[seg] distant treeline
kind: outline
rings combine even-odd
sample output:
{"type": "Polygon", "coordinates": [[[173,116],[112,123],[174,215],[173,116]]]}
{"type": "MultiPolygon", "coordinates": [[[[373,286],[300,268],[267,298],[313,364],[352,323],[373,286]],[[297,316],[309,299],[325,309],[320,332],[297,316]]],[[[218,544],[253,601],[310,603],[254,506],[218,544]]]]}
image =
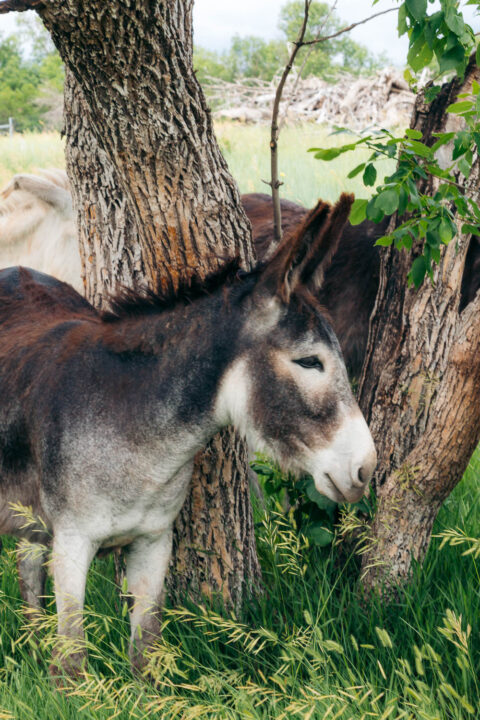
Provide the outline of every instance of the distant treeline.
{"type": "MultiPolygon", "coordinates": [[[[64,77],[64,69],[61,60],[39,18],[21,18],[17,20],[17,32],[5,38],[0,38],[0,124],[6,123],[13,116],[17,131],[46,128],[60,128],[64,77]]],[[[282,38],[268,41],[255,36],[233,37],[229,49],[221,53],[210,51],[198,46],[194,48],[194,63],[198,78],[207,88],[210,77],[233,81],[242,78],[258,78],[269,81],[282,70],[289,55],[288,42],[296,38],[303,18],[304,0],[290,0],[281,9],[278,27],[282,38]]],[[[320,44],[304,48],[299,52],[298,67],[304,64],[303,77],[314,75],[333,82],[342,71],[355,75],[368,75],[387,62],[384,57],[377,57],[346,34],[320,44]]],[[[344,24],[326,3],[313,2],[311,6],[309,28],[306,40],[313,40],[319,33],[323,36],[333,34],[344,24]]]]}

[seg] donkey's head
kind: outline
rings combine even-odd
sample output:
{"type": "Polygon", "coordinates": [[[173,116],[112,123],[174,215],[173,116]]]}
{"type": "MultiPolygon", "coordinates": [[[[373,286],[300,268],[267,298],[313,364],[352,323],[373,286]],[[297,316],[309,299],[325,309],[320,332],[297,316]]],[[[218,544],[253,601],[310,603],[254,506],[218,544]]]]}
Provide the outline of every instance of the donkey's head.
{"type": "Polygon", "coordinates": [[[318,491],[337,501],[356,501],[363,495],[376,465],[376,453],[370,432],[351,391],[339,344],[322,308],[315,296],[348,216],[353,197],[343,194],[335,208],[320,201],[292,236],[285,238],[259,277],[253,290],[243,301],[248,308],[236,359],[224,374],[217,400],[217,411],[220,417],[242,429],[253,449],[266,451],[285,468],[312,475],[318,491]]]}

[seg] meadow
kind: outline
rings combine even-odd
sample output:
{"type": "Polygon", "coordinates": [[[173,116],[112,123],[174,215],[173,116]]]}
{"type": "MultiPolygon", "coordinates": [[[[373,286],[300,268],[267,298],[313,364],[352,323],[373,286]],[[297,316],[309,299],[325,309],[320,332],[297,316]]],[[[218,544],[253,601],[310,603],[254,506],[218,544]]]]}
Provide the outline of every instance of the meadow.
{"type": "MultiPolygon", "coordinates": [[[[347,507],[340,516],[335,542],[325,548],[312,546],[297,530],[292,513],[285,513],[276,493],[266,498],[264,507],[254,506],[258,546],[265,591],[236,617],[211,603],[200,608],[186,602],[183,607],[166,606],[163,635],[151,657],[150,682],[132,675],[127,658],[128,628],[127,607],[115,588],[112,557],[95,560],[88,579],[86,621],[89,664],[84,677],[56,692],[47,674],[55,634],[54,606],[50,597],[46,614],[28,617],[23,613],[17,584],[13,541],[5,539],[0,559],[0,720],[99,720],[156,717],[164,719],[279,720],[451,720],[480,718],[480,567],[480,511],[478,487],[480,454],[477,450],[464,477],[440,511],[424,566],[414,565],[413,577],[400,598],[391,603],[361,597],[358,585],[358,555],[341,538],[351,516],[347,507]]],[[[284,196],[310,206],[319,195],[332,201],[343,188],[366,195],[360,179],[346,180],[346,175],[362,158],[345,156],[325,165],[305,152],[308,147],[342,142],[317,126],[286,128],[282,137],[281,164],[284,196]]],[[[242,192],[266,191],[262,179],[268,179],[268,128],[218,125],[219,142],[242,192]]],[[[16,172],[63,165],[63,146],[58,135],[31,135],[0,139],[0,185],[16,172]]]]}

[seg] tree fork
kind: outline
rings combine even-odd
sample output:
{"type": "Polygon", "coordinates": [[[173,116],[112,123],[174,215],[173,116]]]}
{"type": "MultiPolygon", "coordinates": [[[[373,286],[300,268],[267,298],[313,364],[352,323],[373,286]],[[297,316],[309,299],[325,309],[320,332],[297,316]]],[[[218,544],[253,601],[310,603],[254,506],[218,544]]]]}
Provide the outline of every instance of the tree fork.
{"type": "MultiPolygon", "coordinates": [[[[87,297],[100,307],[119,283],[130,285],[142,282],[152,288],[177,288],[180,282],[196,275],[203,276],[217,269],[229,257],[239,256],[245,269],[251,266],[253,258],[250,227],[241,206],[238,191],[214,138],[210,115],[192,67],[192,1],[150,3],[142,0],[133,4],[125,0],[62,1],[43,6],[38,10],[67,67],[66,100],[67,165],[78,221],[87,297]]],[[[260,578],[249,498],[247,454],[243,443],[230,429],[213,438],[206,451],[197,457],[190,495],[177,521],[169,584],[171,595],[197,594],[219,595],[225,605],[239,607],[260,578]]]]}
{"type": "MultiPolygon", "coordinates": [[[[458,241],[442,247],[441,259],[434,271],[434,282],[425,281],[419,290],[407,286],[407,276],[412,256],[390,248],[382,253],[379,290],[371,323],[367,353],[359,390],[359,400],[375,440],[379,458],[376,482],[378,509],[371,528],[369,548],[363,557],[363,584],[367,591],[380,586],[394,587],[409,577],[412,558],[423,560],[438,509],[461,478],[480,437],[480,324],[477,319],[480,308],[480,293],[460,314],[459,309],[462,279],[470,237],[459,234],[458,241]]],[[[480,80],[480,72],[472,59],[463,81],[455,80],[445,86],[432,104],[428,106],[418,97],[410,126],[421,131],[427,145],[434,141],[433,133],[444,130],[447,119],[445,109],[462,92],[468,92],[474,79],[480,80]]],[[[478,202],[479,194],[480,162],[477,157],[467,182],[461,175],[457,180],[464,184],[466,193],[478,202]]],[[[435,190],[435,179],[425,180],[422,192],[435,190]]]]}

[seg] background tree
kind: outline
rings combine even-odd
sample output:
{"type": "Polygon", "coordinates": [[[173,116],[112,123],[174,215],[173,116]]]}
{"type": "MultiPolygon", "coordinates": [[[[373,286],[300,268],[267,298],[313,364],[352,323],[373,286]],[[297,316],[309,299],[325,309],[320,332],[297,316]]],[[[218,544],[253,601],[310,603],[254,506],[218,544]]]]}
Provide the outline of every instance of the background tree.
{"type": "Polygon", "coordinates": [[[38,68],[23,59],[18,39],[13,37],[0,40],[0,124],[8,123],[8,117],[14,117],[16,128],[20,130],[31,129],[38,126],[40,110],[35,103],[40,76],[38,68]]]}
{"type": "MultiPolygon", "coordinates": [[[[311,47],[307,47],[300,49],[297,62],[301,66],[307,54],[303,77],[313,75],[329,80],[334,80],[341,71],[358,76],[364,76],[372,73],[388,64],[388,58],[384,55],[377,57],[365,46],[353,40],[347,35],[341,35],[311,47]]],[[[305,42],[309,42],[320,36],[328,36],[332,35],[345,26],[345,22],[340,18],[330,4],[315,1],[310,4],[308,27],[305,36],[305,42]]],[[[279,27],[286,40],[292,41],[298,36],[304,14],[304,0],[291,0],[282,7],[280,14],[279,27]]]]}

